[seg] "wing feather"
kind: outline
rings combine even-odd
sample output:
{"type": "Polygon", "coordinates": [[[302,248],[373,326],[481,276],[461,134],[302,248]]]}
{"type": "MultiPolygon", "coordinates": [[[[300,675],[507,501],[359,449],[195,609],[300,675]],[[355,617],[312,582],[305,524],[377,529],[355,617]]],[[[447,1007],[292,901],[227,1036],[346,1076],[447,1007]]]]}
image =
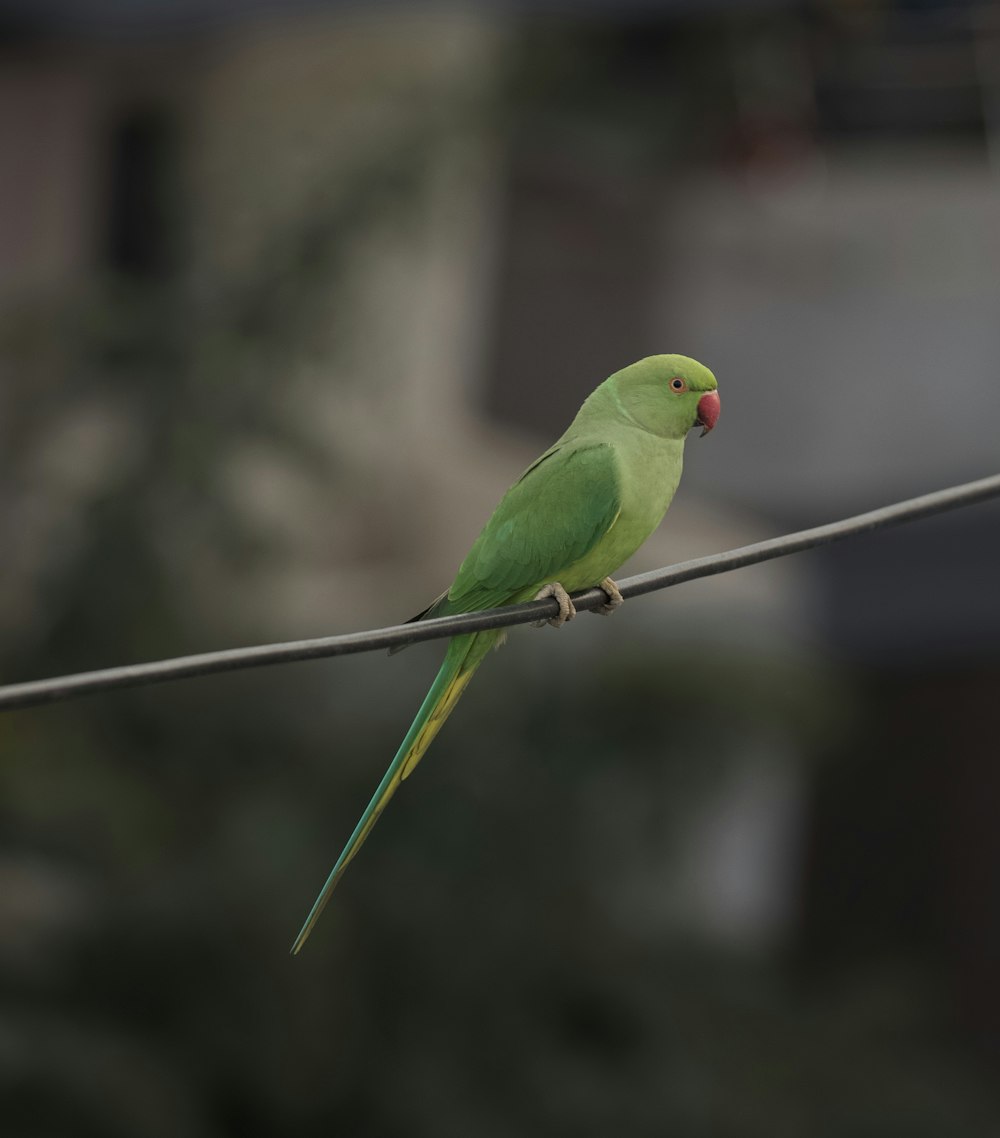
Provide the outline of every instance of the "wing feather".
{"type": "Polygon", "coordinates": [[[612,443],[557,444],[526,471],[505,495],[463,563],[444,603],[437,610],[434,615],[485,608],[503,604],[522,591],[559,578],[559,573],[584,557],[610,529],[622,509],[618,463],[612,443]]]}

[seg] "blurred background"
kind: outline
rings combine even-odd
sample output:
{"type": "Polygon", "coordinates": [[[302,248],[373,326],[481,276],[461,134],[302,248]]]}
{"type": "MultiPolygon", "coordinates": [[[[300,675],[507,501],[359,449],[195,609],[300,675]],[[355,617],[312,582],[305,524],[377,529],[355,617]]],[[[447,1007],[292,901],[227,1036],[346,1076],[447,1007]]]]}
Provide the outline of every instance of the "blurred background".
{"type": "MultiPolygon", "coordinates": [[[[2,0],[0,26],[0,681],[399,622],[444,588],[500,494],[609,372],[654,351],[694,354],[718,374],[725,414],[709,440],[690,440],[686,479],[666,525],[628,570],[713,552],[997,471],[1000,412],[1000,5],[926,0],[624,0],[463,4],[154,0],[2,0]]],[[[393,803],[299,959],[286,955],[293,936],[438,668],[440,644],[126,691],[0,716],[0,1111],[11,1137],[670,1135],[698,1138],[962,1138],[1000,1134],[1000,700],[1000,509],[983,506],[633,601],[610,622],[583,618],[561,633],[519,630],[480,673],[418,774],[393,803]]]]}

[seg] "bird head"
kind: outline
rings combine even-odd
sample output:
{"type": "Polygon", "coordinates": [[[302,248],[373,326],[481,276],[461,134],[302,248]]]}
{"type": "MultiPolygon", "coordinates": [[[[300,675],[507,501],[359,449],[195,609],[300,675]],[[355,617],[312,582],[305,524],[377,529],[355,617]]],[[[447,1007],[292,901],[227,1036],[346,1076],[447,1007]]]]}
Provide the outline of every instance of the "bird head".
{"type": "Polygon", "coordinates": [[[715,376],[703,365],[688,357],[674,354],[666,354],[647,357],[612,375],[607,382],[612,388],[616,404],[625,417],[644,429],[665,437],[682,438],[695,426],[702,426],[702,436],[713,429],[719,417],[721,406],[715,376]]]}

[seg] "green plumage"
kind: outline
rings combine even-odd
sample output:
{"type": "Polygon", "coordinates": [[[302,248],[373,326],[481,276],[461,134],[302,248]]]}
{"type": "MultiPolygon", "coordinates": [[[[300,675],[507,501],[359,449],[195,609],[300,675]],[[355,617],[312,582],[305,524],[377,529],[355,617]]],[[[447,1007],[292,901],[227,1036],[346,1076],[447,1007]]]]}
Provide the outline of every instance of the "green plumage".
{"type": "MultiPolygon", "coordinates": [[[[588,398],[563,436],[531,466],[508,491],[468,553],[450,589],[415,619],[481,610],[531,599],[547,584],[558,582],[569,593],[600,584],[631,556],[660,523],[680,480],[685,436],[700,421],[710,430],[718,411],[715,376],[702,365],[682,355],[651,356],[611,376],[588,398]],[[706,394],[714,403],[710,421],[703,420],[706,394]]],[[[503,638],[499,632],[458,636],[451,642],[442,668],[399,750],[323,888],[292,949],[298,953],[341,876],[401,781],[411,773],[486,653],[503,638]]]]}

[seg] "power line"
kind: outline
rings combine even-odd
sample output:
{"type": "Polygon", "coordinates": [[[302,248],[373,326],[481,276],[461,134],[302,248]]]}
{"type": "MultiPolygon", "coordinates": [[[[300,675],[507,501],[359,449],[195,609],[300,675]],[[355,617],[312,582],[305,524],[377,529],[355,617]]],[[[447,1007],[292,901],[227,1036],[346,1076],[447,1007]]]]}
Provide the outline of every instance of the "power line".
{"type": "MultiPolygon", "coordinates": [[[[354,654],[454,636],[459,633],[507,627],[557,615],[558,603],[552,599],[349,634],[217,651],[142,664],[122,666],[0,687],[0,711],[59,701],[85,694],[266,665],[354,654]]],[[[706,557],[694,559],[618,581],[623,598],[635,597],[692,580],[728,572],[901,523],[1000,497],[1000,474],[938,491],[842,520],[706,557]]],[[[604,593],[595,587],[573,597],[577,610],[589,610],[607,601],[604,593]]]]}

